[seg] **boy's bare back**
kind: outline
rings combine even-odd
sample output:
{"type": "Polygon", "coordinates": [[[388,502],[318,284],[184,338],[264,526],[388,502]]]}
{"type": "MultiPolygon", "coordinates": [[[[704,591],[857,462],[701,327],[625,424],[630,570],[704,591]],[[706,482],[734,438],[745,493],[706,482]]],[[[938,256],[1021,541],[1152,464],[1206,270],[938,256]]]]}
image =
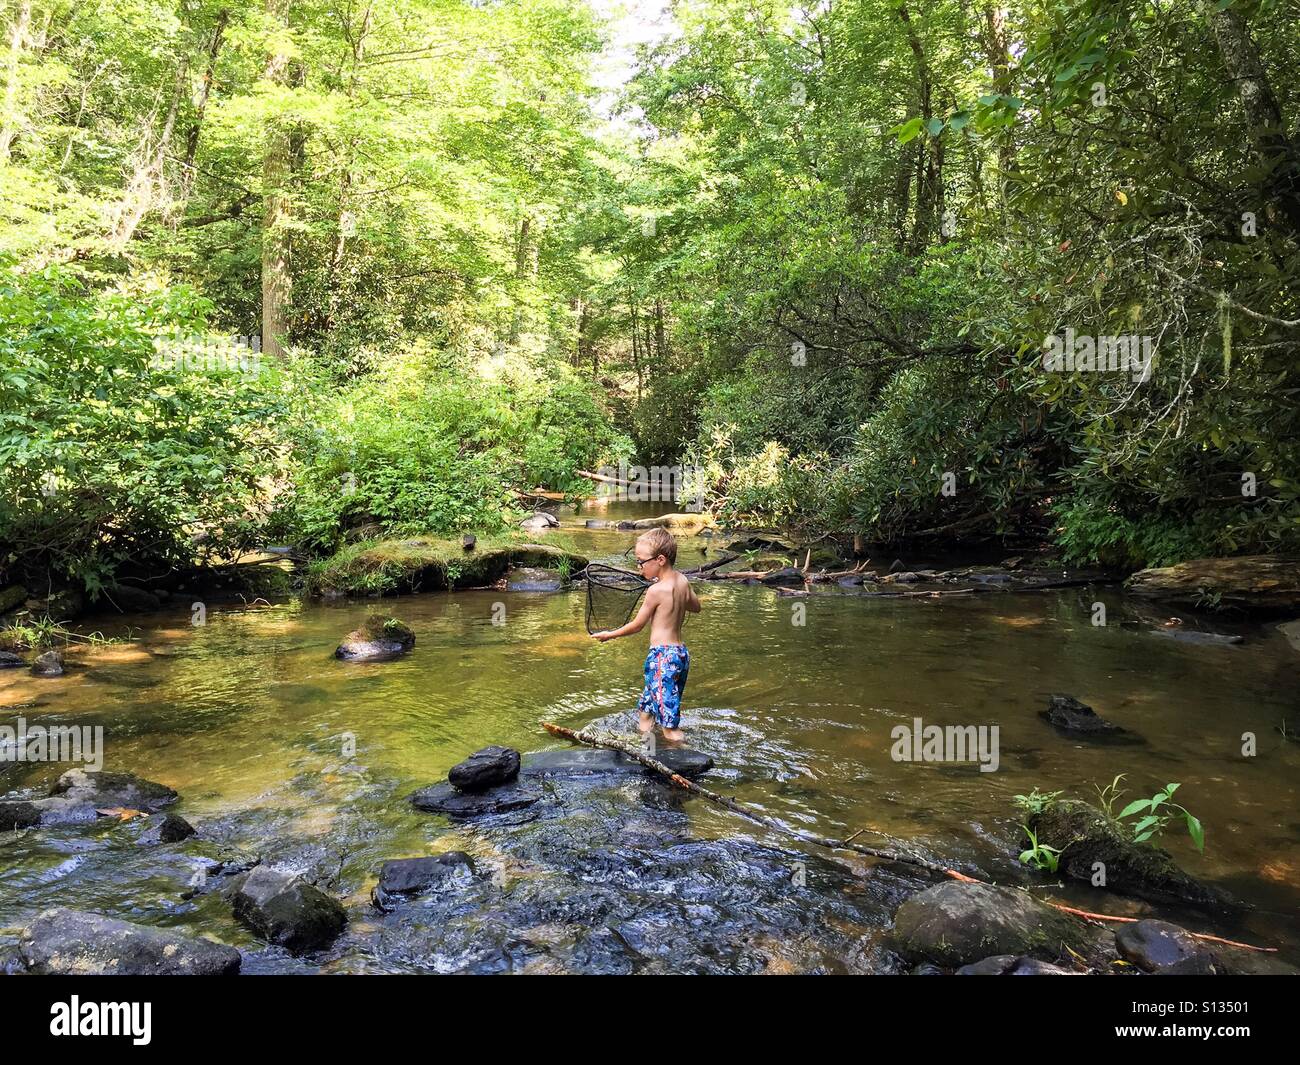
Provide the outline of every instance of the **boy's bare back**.
{"type": "Polygon", "coordinates": [[[647,603],[653,610],[650,621],[650,645],[682,644],[681,629],[684,615],[694,604],[698,610],[698,603],[686,577],[675,570],[660,577],[647,593],[647,603]]]}

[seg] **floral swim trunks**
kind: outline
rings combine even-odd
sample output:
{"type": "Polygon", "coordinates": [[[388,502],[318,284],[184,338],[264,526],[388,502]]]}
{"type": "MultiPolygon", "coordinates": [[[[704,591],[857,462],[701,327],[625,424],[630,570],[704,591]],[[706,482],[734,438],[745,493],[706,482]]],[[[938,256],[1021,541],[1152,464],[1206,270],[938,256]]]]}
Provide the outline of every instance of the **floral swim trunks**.
{"type": "Polygon", "coordinates": [[[644,688],[638,702],[638,712],[649,714],[664,728],[678,728],[680,719],[682,695],[687,681],[689,668],[689,655],[686,647],[680,644],[651,646],[644,665],[644,688]]]}

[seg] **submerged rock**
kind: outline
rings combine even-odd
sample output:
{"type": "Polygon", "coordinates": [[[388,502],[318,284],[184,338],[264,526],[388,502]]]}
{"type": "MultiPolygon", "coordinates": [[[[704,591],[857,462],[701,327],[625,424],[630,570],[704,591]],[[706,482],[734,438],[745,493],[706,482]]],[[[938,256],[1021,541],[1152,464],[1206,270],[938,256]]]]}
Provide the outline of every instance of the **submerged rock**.
{"type": "Polygon", "coordinates": [[[22,667],[25,663],[21,656],[13,652],[5,650],[0,650],[0,669],[17,668],[22,667]]]}
{"type": "MultiPolygon", "coordinates": [[[[656,776],[655,771],[615,750],[603,748],[575,748],[562,750],[535,752],[524,756],[523,771],[525,776],[545,777],[560,776],[573,777],[607,775],[638,774],[656,776]]],[[[649,755],[672,771],[689,779],[694,779],[707,773],[715,765],[712,756],[685,747],[660,747],[649,755]]]]}
{"type": "Polygon", "coordinates": [[[1150,630],[1154,635],[1180,642],[1195,644],[1226,646],[1243,644],[1244,640],[1243,636],[1232,634],[1211,632],[1177,627],[1161,627],[1150,630]]]}
{"type": "Polygon", "coordinates": [[[1125,837],[1117,826],[1095,807],[1078,800],[1058,800],[1035,816],[1031,825],[1040,842],[1061,849],[1058,871],[1072,879],[1092,884],[1099,868],[1104,869],[1105,886],[1108,890],[1158,903],[1184,904],[1213,909],[1235,909],[1241,906],[1225,892],[1197,880],[1182,870],[1167,852],[1155,845],[1134,843],[1125,837]]]}
{"type": "Polygon", "coordinates": [[[1069,695],[1055,694],[1050,697],[1048,707],[1039,712],[1040,716],[1057,728],[1070,733],[1089,735],[1120,735],[1127,731],[1101,717],[1089,706],[1069,695]]]}
{"type": "Polygon", "coordinates": [[[346,913],[338,901],[294,874],[266,866],[260,866],[236,878],[227,889],[235,918],[263,939],[298,954],[325,947],[341,934],[347,923],[346,913]]]}
{"type": "Polygon", "coordinates": [[[1077,972],[1032,957],[1009,955],[996,955],[978,962],[960,967],[956,971],[956,975],[1083,975],[1077,972]]]}
{"type": "Polygon", "coordinates": [[[497,785],[506,783],[516,778],[519,773],[521,761],[519,752],[511,748],[493,745],[481,749],[462,762],[452,767],[448,774],[448,780],[457,789],[464,792],[480,792],[497,785]]]}
{"type": "Polygon", "coordinates": [[[792,586],[796,585],[803,586],[806,582],[805,574],[801,570],[794,567],[786,566],[767,573],[761,578],[761,582],[766,585],[783,585],[792,586]]]}
{"type": "Polygon", "coordinates": [[[58,908],[43,911],[22,934],[18,950],[27,971],[34,974],[175,976],[180,975],[236,975],[241,968],[241,954],[234,948],[184,934],[174,929],[150,927],[85,912],[58,908]]]}
{"type": "Polygon", "coordinates": [[[443,814],[456,818],[475,818],[522,809],[537,803],[543,796],[540,788],[530,784],[514,783],[499,786],[477,793],[466,793],[445,782],[428,786],[411,795],[409,801],[416,808],[426,812],[443,814]]]}
{"type": "Polygon", "coordinates": [[[1054,959],[1068,956],[1071,950],[1088,959],[1100,959],[1110,950],[1109,934],[1043,903],[1022,891],[985,884],[952,881],[934,886],[907,900],[897,911],[890,939],[900,954],[911,962],[927,960],[949,967],[970,965],[993,954],[1054,959]]]}
{"type": "Polygon", "coordinates": [[[543,592],[562,591],[566,582],[558,571],[532,567],[521,567],[511,571],[507,577],[506,590],[518,592],[543,592]]]}
{"type": "Polygon", "coordinates": [[[53,650],[49,650],[37,656],[32,663],[31,671],[34,675],[44,677],[55,677],[63,675],[65,671],[64,660],[60,652],[53,650]]]}
{"type": "Polygon", "coordinates": [[[379,910],[390,911],[411,897],[437,890],[462,886],[470,881],[475,874],[475,866],[470,856],[460,851],[452,851],[434,856],[391,860],[381,866],[379,882],[372,893],[372,901],[379,910]]]}
{"type": "Polygon", "coordinates": [[[30,827],[36,824],[53,825],[94,821],[99,809],[123,809],[154,813],[175,802],[180,797],[171,788],[125,773],[73,769],[62,774],[46,798],[21,801],[0,801],[0,826],[11,825],[30,827]]]}
{"type": "Polygon", "coordinates": [[[371,615],[362,626],[347,635],[334,653],[335,657],[347,661],[380,661],[395,658],[411,650],[415,643],[415,635],[409,626],[397,619],[371,615]]]}

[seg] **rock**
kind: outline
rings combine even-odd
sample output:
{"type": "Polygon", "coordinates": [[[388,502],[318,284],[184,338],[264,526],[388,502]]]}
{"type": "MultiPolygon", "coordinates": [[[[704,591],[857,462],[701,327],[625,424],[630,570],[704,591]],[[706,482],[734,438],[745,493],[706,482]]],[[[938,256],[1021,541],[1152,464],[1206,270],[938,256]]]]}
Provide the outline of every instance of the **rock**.
{"type": "Polygon", "coordinates": [[[1031,825],[1041,843],[1060,848],[1058,873],[1091,884],[1095,875],[1095,866],[1099,861],[1105,869],[1105,886],[1108,890],[1162,904],[1184,904],[1211,909],[1237,909],[1241,906],[1222,890],[1198,881],[1180,869],[1168,853],[1155,845],[1132,843],[1100,810],[1080,800],[1058,800],[1035,816],[1031,825]]]}
{"type": "Polygon", "coordinates": [[[784,585],[788,586],[805,584],[805,574],[797,568],[787,566],[773,571],[764,575],[760,581],[765,585],[784,585]]]}
{"type": "Polygon", "coordinates": [[[409,858],[386,861],[381,868],[379,882],[372,894],[372,900],[378,909],[389,911],[410,897],[434,890],[466,883],[475,876],[475,866],[470,856],[460,851],[453,851],[430,857],[409,858]]]}
{"type": "Polygon", "coordinates": [[[96,772],[75,768],[64,773],[54,785],[48,797],[24,802],[0,802],[0,826],[16,823],[29,827],[34,824],[53,825],[93,821],[98,817],[96,810],[116,808],[138,810],[144,813],[155,813],[179,799],[177,793],[168,787],[125,773],[96,772]],[[36,821],[30,819],[33,809],[36,813],[36,821]]]}
{"type": "Polygon", "coordinates": [[[1288,641],[1294,650],[1300,651],[1300,618],[1280,624],[1276,626],[1278,630],[1288,641]]]}
{"type": "Polygon", "coordinates": [[[519,592],[548,592],[559,591],[564,588],[564,581],[557,571],[533,567],[523,567],[512,570],[507,577],[506,591],[519,592]]]}
{"type": "Polygon", "coordinates": [[[392,659],[410,651],[415,643],[415,634],[406,624],[394,618],[385,618],[379,615],[371,615],[361,627],[348,634],[334,653],[334,657],[347,661],[380,661],[392,659]]]}
{"type": "Polygon", "coordinates": [[[1089,706],[1069,695],[1055,694],[1050,697],[1048,707],[1038,714],[1055,727],[1064,731],[1076,734],[1096,734],[1101,733],[1120,734],[1126,731],[1103,719],[1089,706]]]}
{"type": "Polygon", "coordinates": [[[477,539],[475,535],[470,533],[465,533],[462,538],[462,548],[466,551],[471,551],[475,549],[477,543],[477,539]]]}
{"type": "Polygon", "coordinates": [[[521,528],[531,531],[540,531],[560,526],[558,518],[547,512],[539,511],[519,523],[521,528]]]}
{"type": "Polygon", "coordinates": [[[1141,570],[1128,579],[1125,586],[1135,595],[1200,609],[1233,607],[1255,614],[1295,614],[1300,611],[1300,558],[1265,555],[1232,558],[1191,560],[1174,566],[1141,570]]]}
{"type": "Polygon", "coordinates": [[[688,512],[684,513],[671,513],[652,518],[637,520],[632,523],[632,528],[638,530],[657,528],[679,529],[688,531],[693,530],[697,531],[711,526],[714,522],[709,515],[702,513],[688,512]]]}
{"type": "Polygon", "coordinates": [[[478,751],[462,762],[452,767],[448,774],[448,780],[457,789],[464,792],[480,792],[497,785],[512,781],[518,776],[521,762],[520,755],[517,750],[501,746],[489,746],[478,751]]]}
{"type": "Polygon", "coordinates": [[[909,962],[928,960],[947,967],[968,965],[995,954],[1057,958],[1067,956],[1067,948],[1085,957],[1101,958],[1111,937],[1107,933],[1036,900],[1025,892],[981,883],[949,882],[932,887],[908,899],[897,911],[890,938],[896,950],[909,962]]]}
{"type": "Polygon", "coordinates": [[[284,947],[294,953],[303,953],[327,946],[345,929],[347,921],[346,913],[339,902],[296,875],[267,866],[259,866],[235,879],[227,890],[236,919],[265,941],[284,947]]]}
{"type": "Polygon", "coordinates": [[[11,585],[0,590],[0,614],[6,613],[22,605],[28,597],[28,591],[21,585],[11,585]]]}
{"type": "Polygon", "coordinates": [[[118,585],[105,591],[105,598],[122,613],[142,613],[158,609],[161,605],[159,598],[149,591],[129,585],[118,585]]]}
{"type": "Polygon", "coordinates": [[[860,574],[852,574],[838,579],[837,584],[842,587],[848,587],[861,586],[864,582],[864,577],[860,574]]]}
{"type": "Polygon", "coordinates": [[[1191,975],[1216,975],[1215,953],[1181,928],[1163,921],[1147,919],[1131,924],[1124,924],[1115,933],[1116,947],[1123,958],[1148,973],[1191,975]]]}
{"type": "Polygon", "coordinates": [[[33,803],[21,801],[0,801],[0,832],[17,831],[39,825],[41,818],[40,808],[33,803]]]}
{"type": "Polygon", "coordinates": [[[68,588],[51,594],[44,598],[36,597],[26,600],[25,607],[35,614],[48,616],[51,620],[63,622],[76,617],[84,610],[85,602],[83,594],[75,589],[68,588]]]}
{"type": "Polygon", "coordinates": [[[927,579],[919,573],[912,571],[905,571],[896,572],[892,571],[888,574],[881,578],[880,583],[916,583],[927,579]]]}
{"type": "Polygon", "coordinates": [[[427,787],[416,792],[410,797],[411,804],[422,811],[441,814],[462,819],[498,814],[531,806],[543,798],[540,787],[523,783],[503,785],[481,793],[465,793],[444,782],[427,787]]]}
{"type": "MultiPolygon", "coordinates": [[[[536,752],[525,755],[522,774],[533,777],[570,777],[633,774],[658,774],[620,752],[604,748],[574,748],[564,750],[536,752]]],[[[672,771],[689,779],[696,779],[713,768],[714,762],[710,755],[683,747],[660,747],[650,756],[661,762],[672,771]]]]}
{"type": "Polygon", "coordinates": [[[178,842],[194,835],[196,831],[188,821],[176,814],[167,814],[160,825],[159,837],[162,842],[178,842]]]}
{"type": "Polygon", "coordinates": [[[956,975],[1081,975],[1083,974],[1031,957],[1008,955],[997,955],[957,969],[956,975]]]}
{"type": "Polygon", "coordinates": [[[902,561],[896,558],[889,568],[888,573],[892,574],[906,571],[906,567],[902,561]]]}
{"type": "Polygon", "coordinates": [[[19,668],[25,664],[21,656],[13,652],[5,650],[0,650],[0,669],[19,668]]]}
{"type": "Polygon", "coordinates": [[[63,675],[65,671],[63,656],[59,651],[49,650],[37,656],[34,660],[31,667],[32,674],[43,677],[57,677],[63,675]]]}
{"type": "Polygon", "coordinates": [[[1161,637],[1187,643],[1211,645],[1237,645],[1244,642],[1244,637],[1237,635],[1211,632],[1180,628],[1166,628],[1162,627],[1149,630],[1154,634],[1161,637]]]}
{"type": "Polygon", "coordinates": [[[190,975],[237,975],[241,967],[241,955],[235,948],[180,933],[172,928],[156,928],[58,907],[44,911],[23,931],[18,950],[27,971],[33,974],[167,976],[190,975]]]}

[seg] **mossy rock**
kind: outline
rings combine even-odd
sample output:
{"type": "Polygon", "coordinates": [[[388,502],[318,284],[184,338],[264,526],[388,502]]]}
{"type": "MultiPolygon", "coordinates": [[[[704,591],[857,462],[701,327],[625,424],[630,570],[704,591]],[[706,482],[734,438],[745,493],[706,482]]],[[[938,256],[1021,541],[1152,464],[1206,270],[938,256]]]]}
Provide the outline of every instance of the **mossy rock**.
{"type": "Polygon", "coordinates": [[[541,545],[504,536],[494,537],[478,535],[474,551],[465,551],[462,538],[421,537],[402,540],[382,540],[346,547],[328,559],[312,564],[308,579],[308,590],[317,593],[329,591],[353,594],[395,594],[493,586],[504,577],[512,565],[536,566],[576,572],[586,566],[588,559],[558,545],[541,545]]]}
{"type": "Polygon", "coordinates": [[[0,614],[4,614],[16,609],[24,603],[28,596],[27,590],[22,585],[12,585],[0,590],[0,614]]]}
{"type": "Polygon", "coordinates": [[[1153,845],[1135,843],[1128,839],[1121,828],[1094,806],[1080,800],[1060,800],[1033,818],[1031,825],[1041,843],[1060,849],[1059,872],[1073,879],[1092,884],[1100,872],[1104,870],[1104,887],[1109,890],[1160,904],[1182,904],[1211,909],[1238,909],[1241,904],[1219,889],[1198,881],[1180,868],[1166,851],[1153,845]]]}
{"type": "Polygon", "coordinates": [[[1068,958],[1070,950],[1097,964],[1114,955],[1112,935],[1035,899],[1026,892],[989,884],[954,881],[936,885],[910,898],[898,909],[890,936],[891,945],[908,962],[930,961],[949,968],[967,965],[995,955],[1029,956],[1044,959],[1068,958]]]}

